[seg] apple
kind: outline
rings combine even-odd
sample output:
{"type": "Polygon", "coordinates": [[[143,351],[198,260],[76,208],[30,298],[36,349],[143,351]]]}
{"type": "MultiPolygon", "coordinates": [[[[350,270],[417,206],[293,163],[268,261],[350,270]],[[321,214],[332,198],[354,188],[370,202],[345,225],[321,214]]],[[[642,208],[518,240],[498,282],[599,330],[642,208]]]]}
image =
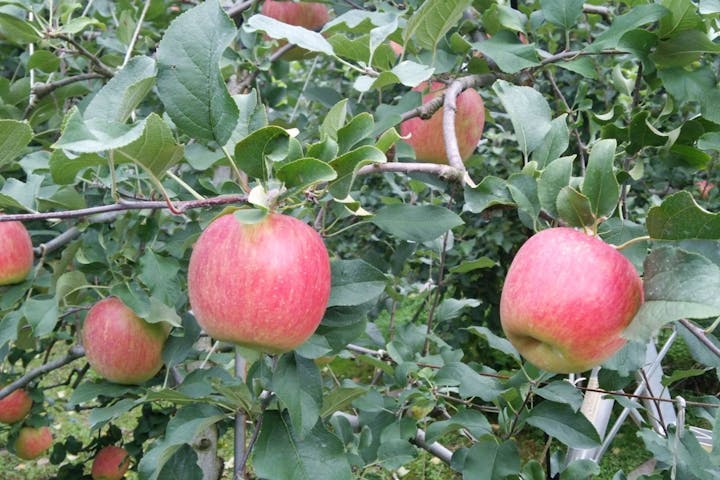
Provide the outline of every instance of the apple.
{"type": "MultiPolygon", "coordinates": [[[[325,4],[314,2],[304,2],[284,1],[266,0],[263,4],[261,10],[262,14],[288,24],[303,27],[310,30],[319,31],[328,21],[330,16],[328,8],[325,4]]],[[[305,57],[309,52],[299,47],[296,47],[283,55],[281,59],[288,60],[299,60],[305,57]]],[[[281,41],[281,46],[287,42],[281,41]]]]}
{"type": "Polygon", "coordinates": [[[10,222],[0,222],[0,286],[13,284],[21,282],[25,279],[31,270],[33,265],[33,246],[28,232],[22,222],[12,221],[10,222]]]}
{"type": "Polygon", "coordinates": [[[404,52],[404,47],[400,44],[390,39],[389,44],[389,45],[395,54],[397,56],[401,56],[404,52]]]}
{"type": "Polygon", "coordinates": [[[715,184],[710,182],[706,180],[700,180],[696,182],[697,188],[701,198],[705,200],[709,197],[710,191],[715,188],[715,184]]]}
{"type": "Polygon", "coordinates": [[[8,424],[12,424],[20,421],[26,417],[30,411],[33,403],[26,390],[22,389],[19,389],[14,391],[4,398],[0,400],[0,422],[8,424]]]}
{"type": "MultiPolygon", "coordinates": [[[[406,120],[400,125],[401,135],[405,137],[410,136],[405,141],[413,147],[417,161],[433,163],[448,164],[443,133],[443,108],[439,108],[427,121],[417,117],[406,120]]],[[[480,95],[473,89],[467,89],[457,97],[457,108],[455,122],[455,129],[460,154],[463,161],[470,157],[482,136],[485,118],[484,103],[480,95]]],[[[440,82],[432,82],[429,91],[423,98],[423,104],[444,93],[446,86],[440,82]]],[[[424,83],[412,89],[416,91],[425,92],[428,84],[424,83]]]]}
{"type": "Polygon", "coordinates": [[[294,349],[310,337],[321,321],[329,299],[331,279],[328,253],[321,237],[314,229],[297,219],[283,214],[270,213],[257,223],[245,223],[235,214],[227,214],[216,219],[205,229],[194,245],[189,264],[188,279],[189,298],[193,314],[202,328],[215,339],[270,353],[279,353],[294,349]]]}
{"type": "Polygon", "coordinates": [[[82,339],[86,354],[87,361],[94,370],[107,380],[122,384],[141,384],[153,377],[163,365],[162,352],[169,330],[164,322],[149,323],[138,317],[123,301],[116,297],[109,297],[96,303],[87,314],[82,330],[82,339]]]}
{"type": "Polygon", "coordinates": [[[15,452],[18,457],[25,460],[31,460],[40,456],[49,449],[52,444],[52,434],[48,427],[44,426],[39,428],[27,427],[22,427],[14,443],[15,452]]]}
{"type": "Polygon", "coordinates": [[[510,341],[527,360],[546,371],[557,373],[582,372],[600,364],[625,345],[621,333],[633,319],[643,301],[643,284],[632,263],[614,248],[597,238],[571,228],[551,228],[536,234],[523,244],[511,263],[501,294],[500,313],[502,328],[510,341]]]}
{"type": "Polygon", "coordinates": [[[94,459],[91,470],[92,480],[121,480],[124,476],[128,469],[130,464],[130,459],[127,451],[121,447],[111,445],[104,447],[98,451],[94,459]]]}

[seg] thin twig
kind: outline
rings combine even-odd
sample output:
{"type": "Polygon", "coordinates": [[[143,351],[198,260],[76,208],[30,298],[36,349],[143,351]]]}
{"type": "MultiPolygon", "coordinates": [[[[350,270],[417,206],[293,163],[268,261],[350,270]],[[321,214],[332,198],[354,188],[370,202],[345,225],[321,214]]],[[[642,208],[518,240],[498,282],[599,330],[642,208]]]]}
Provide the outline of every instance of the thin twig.
{"type": "MultiPolygon", "coordinates": [[[[256,66],[254,70],[246,75],[235,87],[234,90],[240,93],[244,93],[253,83],[256,79],[260,72],[260,69],[256,66]]],[[[296,45],[291,43],[286,43],[272,53],[269,59],[270,63],[272,63],[280,59],[283,55],[296,47],[296,45]]]]}
{"type": "Polygon", "coordinates": [[[718,357],[720,358],[720,348],[716,345],[710,341],[710,340],[707,336],[705,331],[686,319],[680,319],[679,322],[693,334],[705,347],[718,357]]]}
{"type": "Polygon", "coordinates": [[[28,372],[20,378],[0,389],[0,399],[4,398],[16,390],[24,387],[36,378],[41,376],[49,372],[60,368],[85,355],[84,348],[80,345],[74,345],[68,352],[66,356],[57,359],[47,363],[28,372]]]}
{"type": "Polygon", "coordinates": [[[100,78],[104,78],[104,75],[96,72],[90,72],[68,77],[49,83],[38,83],[33,87],[32,92],[38,100],[60,88],[76,82],[100,78]]]}
{"type": "Polygon", "coordinates": [[[124,60],[122,65],[123,67],[127,64],[131,57],[134,46],[137,41],[144,19],[150,6],[151,0],[146,0],[142,10],[132,37],[125,55],[124,60]]]}
{"type": "Polygon", "coordinates": [[[87,58],[99,73],[108,78],[112,78],[114,75],[114,71],[104,63],[95,55],[89,51],[69,35],[62,33],[58,33],[53,36],[69,43],[74,46],[78,53],[87,58]]]}
{"type": "Polygon", "coordinates": [[[246,10],[252,7],[256,2],[256,0],[248,0],[246,1],[237,3],[231,6],[226,12],[229,17],[233,19],[240,15],[246,10]]]}
{"type": "Polygon", "coordinates": [[[574,50],[570,51],[563,51],[557,54],[548,56],[540,61],[540,65],[534,68],[540,68],[549,64],[564,61],[571,61],[579,57],[586,56],[616,55],[628,54],[628,52],[616,49],[607,49],[609,50],[591,51],[578,51],[574,50]]]}
{"type": "Polygon", "coordinates": [[[365,175],[375,173],[391,172],[404,173],[426,173],[434,175],[451,182],[455,182],[459,183],[463,181],[464,172],[452,166],[442,164],[422,163],[389,162],[369,165],[362,167],[358,170],[357,175],[365,175]]]}

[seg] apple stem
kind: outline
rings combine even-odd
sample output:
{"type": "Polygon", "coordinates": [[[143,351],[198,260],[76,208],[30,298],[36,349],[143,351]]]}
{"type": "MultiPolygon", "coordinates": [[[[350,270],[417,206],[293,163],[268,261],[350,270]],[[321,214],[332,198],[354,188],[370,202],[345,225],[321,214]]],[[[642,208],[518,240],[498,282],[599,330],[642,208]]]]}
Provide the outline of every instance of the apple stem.
{"type": "Polygon", "coordinates": [[[647,235],[643,236],[642,236],[631,239],[626,242],[619,245],[612,245],[615,249],[620,250],[622,250],[637,243],[645,242],[651,240],[651,237],[647,235]]]}

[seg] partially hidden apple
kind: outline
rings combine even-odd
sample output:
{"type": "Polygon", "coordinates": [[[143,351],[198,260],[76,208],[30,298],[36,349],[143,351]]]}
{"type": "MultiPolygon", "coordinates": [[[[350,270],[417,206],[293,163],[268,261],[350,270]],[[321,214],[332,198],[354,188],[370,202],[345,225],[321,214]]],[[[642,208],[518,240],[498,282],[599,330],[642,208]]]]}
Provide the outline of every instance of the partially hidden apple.
{"type": "Polygon", "coordinates": [[[0,286],[13,284],[21,282],[25,279],[31,270],[33,265],[33,246],[28,232],[22,222],[12,221],[10,222],[0,222],[0,286]]]}
{"type": "Polygon", "coordinates": [[[130,464],[130,458],[127,451],[121,447],[110,445],[99,450],[94,459],[91,469],[91,475],[93,480],[121,480],[124,476],[128,469],[130,464]]]}
{"type": "Polygon", "coordinates": [[[19,389],[14,391],[0,401],[0,422],[8,424],[12,424],[23,420],[31,410],[33,402],[25,389],[19,389]]]}
{"type": "MultiPolygon", "coordinates": [[[[417,161],[433,163],[448,164],[443,133],[443,107],[426,120],[417,117],[409,119],[401,123],[400,130],[403,137],[410,136],[405,141],[413,147],[417,161]]],[[[475,89],[466,89],[457,97],[455,123],[455,129],[460,155],[463,161],[471,156],[482,136],[485,118],[484,102],[475,89]]],[[[446,87],[442,82],[433,82],[429,87],[429,92],[423,95],[423,104],[427,103],[436,97],[444,94],[446,87]]],[[[426,92],[428,87],[425,82],[412,89],[415,91],[426,92]]]]}
{"type": "Polygon", "coordinates": [[[27,427],[22,427],[14,443],[15,452],[18,457],[25,460],[31,460],[39,457],[49,449],[53,440],[51,431],[48,427],[44,426],[39,428],[27,427]]]}
{"type": "MultiPolygon", "coordinates": [[[[265,0],[260,11],[264,15],[294,26],[298,26],[315,31],[321,30],[323,26],[327,23],[330,17],[329,10],[325,4],[316,2],[301,2],[289,1],[265,0]]],[[[305,57],[309,52],[299,47],[295,47],[281,57],[285,60],[299,60],[305,57]]],[[[284,40],[281,44],[285,44],[284,40]]]]}
{"type": "Polygon", "coordinates": [[[163,322],[149,323],[137,316],[123,301],[116,297],[109,297],[96,303],[87,314],[82,330],[82,340],[88,362],[93,369],[105,379],[119,384],[141,384],[153,377],[163,365],[162,351],[169,332],[167,324],[163,322]]]}
{"type": "Polygon", "coordinates": [[[568,373],[585,371],[604,362],[626,343],[621,334],[634,317],[643,301],[643,287],[641,279],[631,262],[614,248],[597,238],[571,228],[549,228],[536,234],[523,244],[511,263],[501,295],[500,314],[502,327],[509,340],[524,357],[535,365],[549,372],[568,373]]]}
{"type": "Polygon", "coordinates": [[[309,338],[318,326],[324,314],[330,294],[331,278],[328,252],[320,235],[308,225],[290,216],[276,213],[270,213],[257,223],[246,223],[234,214],[226,214],[214,220],[203,232],[194,246],[189,263],[188,282],[189,298],[193,313],[201,327],[211,336],[217,339],[265,352],[276,353],[292,350],[309,338]]]}

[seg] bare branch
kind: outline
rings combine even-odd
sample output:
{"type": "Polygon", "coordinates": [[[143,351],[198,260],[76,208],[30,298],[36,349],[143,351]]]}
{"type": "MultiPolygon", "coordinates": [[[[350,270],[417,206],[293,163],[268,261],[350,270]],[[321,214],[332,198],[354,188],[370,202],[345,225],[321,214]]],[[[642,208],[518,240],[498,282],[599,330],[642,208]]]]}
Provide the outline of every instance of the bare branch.
{"type": "Polygon", "coordinates": [[[428,163],[418,163],[390,162],[388,163],[375,164],[362,167],[358,170],[357,175],[363,175],[386,172],[409,173],[426,173],[434,175],[451,182],[461,183],[463,181],[464,171],[448,165],[428,163]]]}
{"type": "Polygon", "coordinates": [[[33,87],[32,92],[36,97],[38,99],[40,99],[57,89],[73,83],[91,79],[104,78],[104,75],[95,72],[91,72],[75,75],[76,76],[67,77],[57,81],[48,83],[38,83],[33,87]]]}
{"type": "MultiPolygon", "coordinates": [[[[406,112],[401,115],[401,122],[415,117],[419,117],[423,119],[429,119],[438,110],[443,106],[444,98],[440,96],[416,108],[406,112]]],[[[478,75],[472,75],[460,78],[456,81],[461,82],[463,91],[468,88],[487,86],[493,83],[498,77],[493,74],[480,74],[478,75]]]]}
{"type": "Polygon", "coordinates": [[[619,55],[627,54],[629,52],[615,49],[607,49],[609,50],[591,51],[581,51],[569,50],[563,51],[557,54],[547,56],[541,60],[539,68],[546,65],[563,61],[570,61],[582,56],[619,55]]]}
{"type": "Polygon", "coordinates": [[[99,73],[108,78],[112,78],[114,75],[114,71],[97,57],[80,44],[80,43],[70,36],[59,32],[55,37],[65,41],[74,46],[78,53],[87,58],[99,73]]]}
{"type": "Polygon", "coordinates": [[[607,7],[597,5],[589,4],[583,4],[583,12],[586,14],[597,14],[602,16],[605,20],[610,20],[612,16],[612,11],[607,7]]]}
{"type": "Polygon", "coordinates": [[[464,172],[465,168],[459,149],[455,126],[455,122],[457,107],[457,98],[463,90],[463,83],[457,80],[449,86],[444,95],[443,126],[443,135],[447,159],[449,164],[453,167],[464,172]]]}
{"type": "MultiPolygon", "coordinates": [[[[20,214],[0,214],[0,222],[11,221],[26,221],[48,219],[57,219],[80,218],[102,213],[135,210],[150,210],[169,209],[170,207],[166,201],[132,201],[122,199],[115,204],[105,205],[74,210],[51,212],[20,214]]],[[[177,212],[182,213],[191,209],[230,204],[235,203],[243,203],[247,201],[247,195],[243,194],[227,195],[200,200],[182,201],[178,202],[173,206],[177,212]]]]}
{"type": "Polygon", "coordinates": [[[226,12],[229,17],[234,19],[242,14],[246,10],[250,8],[255,4],[257,0],[248,0],[246,1],[238,2],[230,7],[226,12]]]}
{"type": "Polygon", "coordinates": [[[74,345],[68,352],[66,356],[56,359],[30,371],[17,380],[0,389],[0,399],[4,398],[14,391],[24,387],[36,378],[41,376],[49,372],[60,368],[85,355],[84,348],[80,345],[74,345]]]}
{"type": "Polygon", "coordinates": [[[717,346],[707,338],[705,331],[686,319],[680,319],[679,322],[693,334],[705,347],[718,357],[720,357],[720,348],[717,346]]]}

